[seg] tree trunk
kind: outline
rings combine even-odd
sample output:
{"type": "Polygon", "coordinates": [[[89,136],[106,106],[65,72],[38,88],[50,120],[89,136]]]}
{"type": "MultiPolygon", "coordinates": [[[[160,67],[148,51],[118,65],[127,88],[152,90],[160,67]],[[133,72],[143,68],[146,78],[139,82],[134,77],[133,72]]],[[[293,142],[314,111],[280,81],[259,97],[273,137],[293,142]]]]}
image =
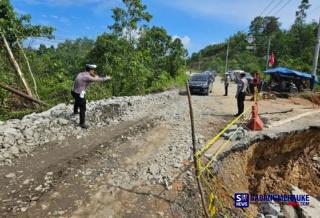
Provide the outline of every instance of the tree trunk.
{"type": "Polygon", "coordinates": [[[48,104],[44,102],[29,96],[30,95],[28,95],[13,88],[7,85],[0,82],[0,88],[2,88],[13,93],[22,97],[28,100],[36,103],[41,105],[48,106],[49,106],[48,104]]]}
{"type": "Polygon", "coordinates": [[[21,50],[23,55],[28,67],[29,72],[32,78],[34,87],[34,91],[37,98],[40,99],[37,92],[37,86],[35,78],[33,73],[29,62],[25,52],[24,51],[24,50],[19,41],[17,41],[17,44],[18,46],[21,50]]]}
{"type": "Polygon", "coordinates": [[[1,33],[1,37],[2,37],[7,51],[10,57],[10,59],[22,82],[26,91],[29,96],[33,97],[33,95],[25,78],[18,63],[15,58],[9,45],[8,42],[5,37],[3,33],[1,33]]]}

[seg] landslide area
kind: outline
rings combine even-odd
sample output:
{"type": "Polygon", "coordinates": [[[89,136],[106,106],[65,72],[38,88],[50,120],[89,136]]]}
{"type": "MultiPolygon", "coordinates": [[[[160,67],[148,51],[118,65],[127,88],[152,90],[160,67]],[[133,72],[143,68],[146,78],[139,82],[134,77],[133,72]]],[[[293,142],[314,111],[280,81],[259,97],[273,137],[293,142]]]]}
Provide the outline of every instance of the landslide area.
{"type": "MultiPolygon", "coordinates": [[[[244,214],[244,210],[236,210],[233,206],[233,194],[237,192],[244,192],[252,194],[290,194],[291,185],[297,186],[312,196],[316,197],[320,197],[320,128],[314,128],[306,131],[296,132],[292,132],[275,139],[268,139],[260,141],[251,145],[248,149],[232,153],[223,159],[219,168],[218,177],[218,186],[217,190],[220,201],[224,202],[224,207],[233,213],[238,214],[244,214]]],[[[251,205],[247,212],[254,215],[258,214],[258,205],[251,205]]]]}

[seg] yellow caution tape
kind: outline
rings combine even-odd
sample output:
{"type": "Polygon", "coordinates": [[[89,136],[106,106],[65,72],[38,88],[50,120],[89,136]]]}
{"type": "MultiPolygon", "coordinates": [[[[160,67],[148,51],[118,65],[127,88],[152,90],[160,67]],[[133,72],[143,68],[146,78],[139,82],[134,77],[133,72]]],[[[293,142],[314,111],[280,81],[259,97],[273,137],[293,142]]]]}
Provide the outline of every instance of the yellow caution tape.
{"type": "Polygon", "coordinates": [[[212,163],[218,155],[225,147],[231,143],[231,140],[234,135],[239,131],[241,127],[238,127],[233,133],[227,141],[218,148],[218,150],[209,158],[211,159],[206,165],[200,172],[201,173],[205,170],[209,168],[212,163]]]}
{"type": "Polygon", "coordinates": [[[214,202],[215,197],[213,193],[210,193],[209,198],[209,203],[208,208],[209,206],[208,210],[209,208],[209,214],[212,218],[213,217],[216,215],[216,210],[214,202]]]}
{"type": "Polygon", "coordinates": [[[231,122],[222,130],[212,139],[199,151],[196,154],[197,157],[201,157],[203,154],[205,152],[224,134],[227,130],[228,129],[242,118],[245,114],[249,112],[250,108],[249,106],[242,114],[237,117],[231,122]]]}

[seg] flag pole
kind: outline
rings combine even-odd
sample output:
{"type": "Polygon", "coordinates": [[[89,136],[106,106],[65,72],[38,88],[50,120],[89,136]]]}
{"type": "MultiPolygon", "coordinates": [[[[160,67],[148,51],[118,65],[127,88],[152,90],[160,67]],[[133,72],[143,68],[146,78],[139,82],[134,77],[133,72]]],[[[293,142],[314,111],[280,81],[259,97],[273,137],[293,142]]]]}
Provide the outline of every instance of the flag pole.
{"type": "Polygon", "coordinates": [[[269,36],[268,45],[267,51],[266,62],[266,71],[268,69],[269,59],[271,42],[271,36],[269,36]]]}

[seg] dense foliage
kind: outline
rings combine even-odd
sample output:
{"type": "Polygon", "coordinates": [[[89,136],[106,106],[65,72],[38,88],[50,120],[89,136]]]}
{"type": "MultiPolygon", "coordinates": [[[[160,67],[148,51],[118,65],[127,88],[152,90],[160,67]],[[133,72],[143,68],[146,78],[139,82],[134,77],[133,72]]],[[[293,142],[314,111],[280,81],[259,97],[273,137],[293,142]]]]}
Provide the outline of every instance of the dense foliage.
{"type": "MultiPolygon", "coordinates": [[[[31,48],[24,48],[33,71],[38,87],[39,98],[51,104],[71,101],[70,92],[75,75],[84,70],[85,63],[94,63],[98,65],[98,72],[101,76],[108,75],[113,77],[112,81],[93,85],[88,92],[88,100],[106,98],[112,96],[139,95],[157,91],[161,91],[176,85],[181,85],[186,79],[186,61],[187,53],[180,39],[174,39],[161,27],[151,27],[147,25],[152,17],[146,10],[146,6],[142,4],[140,0],[123,0],[124,8],[117,8],[113,9],[114,24],[109,27],[110,31],[98,36],[96,40],[81,38],[72,41],[68,40],[55,47],[42,45],[37,49],[31,48]]],[[[53,28],[40,26],[32,26],[30,22],[31,16],[20,16],[15,13],[9,1],[5,0],[0,3],[0,31],[10,39],[12,49],[27,79],[31,84],[31,79],[24,59],[19,49],[15,47],[15,41],[21,41],[29,37],[52,37],[53,28]],[[11,20],[11,24],[6,21],[11,20]]],[[[0,119],[6,119],[24,113],[24,108],[31,108],[22,99],[6,91],[0,90],[0,119]]],[[[21,90],[23,89],[5,50],[1,45],[0,50],[0,80],[9,85],[21,90]]]]}
{"type": "MultiPolygon", "coordinates": [[[[230,48],[228,69],[241,69],[250,72],[257,70],[261,71],[266,69],[267,57],[267,51],[269,39],[271,40],[270,53],[274,53],[276,60],[275,66],[283,66],[307,72],[311,72],[312,68],[314,47],[316,43],[316,38],[318,25],[314,22],[310,23],[305,22],[307,11],[310,5],[308,0],[302,0],[302,1],[296,13],[296,19],[293,25],[287,30],[281,29],[281,25],[276,17],[269,16],[265,17],[256,17],[251,23],[250,28],[248,33],[242,32],[238,32],[229,38],[230,48]],[[250,36],[253,42],[250,42],[250,36]]],[[[194,69],[199,69],[203,70],[212,68],[223,74],[225,70],[225,61],[227,46],[227,40],[226,42],[208,46],[197,53],[192,54],[188,64],[194,69]]]]}

